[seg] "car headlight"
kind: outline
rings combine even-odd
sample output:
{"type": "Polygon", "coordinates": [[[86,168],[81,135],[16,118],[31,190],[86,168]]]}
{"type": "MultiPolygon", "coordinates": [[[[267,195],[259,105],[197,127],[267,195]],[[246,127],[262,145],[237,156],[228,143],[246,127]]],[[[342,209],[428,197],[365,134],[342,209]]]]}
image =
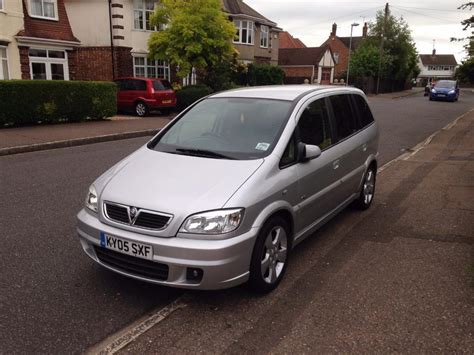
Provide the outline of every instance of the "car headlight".
{"type": "Polygon", "coordinates": [[[432,93],[436,93],[436,90],[434,89],[431,90],[432,93]]]}
{"type": "Polygon", "coordinates": [[[214,235],[228,233],[233,231],[238,228],[243,218],[244,209],[230,209],[226,210],[218,210],[200,213],[191,216],[186,219],[179,232],[198,234],[207,234],[214,235]]]}
{"type": "Polygon", "coordinates": [[[89,190],[85,201],[85,205],[86,207],[94,212],[98,212],[98,199],[96,190],[94,186],[92,184],[89,188],[89,190]]]}
{"type": "Polygon", "coordinates": [[[447,93],[450,94],[455,94],[455,90],[451,90],[447,93]]]}

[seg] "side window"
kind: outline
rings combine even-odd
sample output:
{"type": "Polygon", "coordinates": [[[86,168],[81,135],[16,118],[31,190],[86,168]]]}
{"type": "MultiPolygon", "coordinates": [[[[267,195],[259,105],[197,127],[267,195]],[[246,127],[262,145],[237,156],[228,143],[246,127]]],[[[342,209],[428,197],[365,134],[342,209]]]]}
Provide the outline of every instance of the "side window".
{"type": "Polygon", "coordinates": [[[132,83],[133,88],[131,88],[132,90],[141,91],[146,91],[146,81],[142,80],[132,80],[133,85],[132,83]]]}
{"type": "Polygon", "coordinates": [[[306,107],[299,120],[298,125],[299,132],[301,141],[306,144],[315,145],[319,146],[322,151],[333,143],[331,134],[329,114],[325,99],[320,99],[311,103],[306,107]]]}
{"type": "Polygon", "coordinates": [[[279,166],[281,168],[283,168],[292,164],[296,163],[297,159],[297,150],[296,137],[294,133],[288,144],[286,148],[280,161],[279,166]]]}
{"type": "Polygon", "coordinates": [[[338,140],[341,140],[349,136],[358,130],[358,125],[357,120],[355,116],[352,111],[350,100],[350,96],[346,94],[330,96],[331,105],[333,110],[335,121],[338,140]]]}
{"type": "Polygon", "coordinates": [[[369,106],[365,99],[362,96],[358,95],[351,95],[354,99],[355,107],[356,107],[359,114],[359,116],[360,124],[361,128],[365,127],[371,124],[374,120],[369,106]]]}

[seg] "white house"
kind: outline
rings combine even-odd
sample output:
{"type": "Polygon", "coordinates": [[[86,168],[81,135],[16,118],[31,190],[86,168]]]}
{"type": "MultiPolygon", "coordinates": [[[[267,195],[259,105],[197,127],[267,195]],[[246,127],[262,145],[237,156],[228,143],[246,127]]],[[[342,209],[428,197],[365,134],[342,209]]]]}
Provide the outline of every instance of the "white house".
{"type": "Polygon", "coordinates": [[[447,79],[452,79],[454,76],[456,68],[458,64],[453,54],[437,54],[435,49],[432,54],[420,54],[418,58],[418,64],[420,71],[418,78],[419,81],[425,80],[430,83],[432,80],[447,79]]]}

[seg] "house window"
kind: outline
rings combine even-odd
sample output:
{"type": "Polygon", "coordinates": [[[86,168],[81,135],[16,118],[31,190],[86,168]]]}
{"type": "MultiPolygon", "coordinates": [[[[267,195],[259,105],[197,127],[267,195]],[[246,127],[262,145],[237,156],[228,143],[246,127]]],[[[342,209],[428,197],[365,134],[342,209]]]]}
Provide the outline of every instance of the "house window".
{"type": "Polygon", "coordinates": [[[260,44],[261,47],[264,48],[268,48],[269,38],[269,27],[264,25],[261,25],[260,44]]]}
{"type": "Polygon", "coordinates": [[[155,31],[165,28],[161,24],[158,28],[150,24],[150,19],[154,12],[155,8],[155,0],[134,0],[134,29],[138,30],[155,31]]]}
{"type": "Polygon", "coordinates": [[[170,69],[169,65],[165,62],[160,60],[151,60],[146,57],[142,56],[134,57],[134,76],[138,77],[159,78],[170,79],[170,69]]]}
{"type": "Polygon", "coordinates": [[[49,19],[57,19],[57,0],[30,0],[29,5],[30,3],[30,15],[34,17],[39,17],[49,19]]]}
{"type": "Polygon", "coordinates": [[[334,52],[333,55],[334,60],[335,64],[338,64],[339,62],[339,54],[338,52],[334,52]]]}
{"type": "Polygon", "coordinates": [[[249,44],[253,44],[254,42],[253,37],[254,39],[254,23],[251,21],[239,20],[235,20],[234,24],[237,30],[236,34],[236,38],[233,43],[249,44]]]}
{"type": "Polygon", "coordinates": [[[34,80],[69,80],[68,62],[66,50],[40,49],[31,48],[29,51],[30,67],[31,78],[34,80]]]}
{"type": "Polygon", "coordinates": [[[9,79],[9,72],[8,63],[7,52],[6,47],[0,47],[0,80],[5,80],[9,79]]]}

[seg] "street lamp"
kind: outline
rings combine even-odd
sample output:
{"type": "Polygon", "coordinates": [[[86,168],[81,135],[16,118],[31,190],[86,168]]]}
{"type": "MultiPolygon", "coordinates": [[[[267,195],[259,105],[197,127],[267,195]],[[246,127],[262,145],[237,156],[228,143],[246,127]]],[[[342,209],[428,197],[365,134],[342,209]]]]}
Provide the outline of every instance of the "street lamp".
{"type": "Polygon", "coordinates": [[[346,78],[346,85],[349,85],[349,78],[350,64],[350,60],[352,43],[352,39],[353,27],[359,26],[359,23],[352,23],[351,26],[351,30],[349,48],[348,65],[347,69],[346,78]]]}

